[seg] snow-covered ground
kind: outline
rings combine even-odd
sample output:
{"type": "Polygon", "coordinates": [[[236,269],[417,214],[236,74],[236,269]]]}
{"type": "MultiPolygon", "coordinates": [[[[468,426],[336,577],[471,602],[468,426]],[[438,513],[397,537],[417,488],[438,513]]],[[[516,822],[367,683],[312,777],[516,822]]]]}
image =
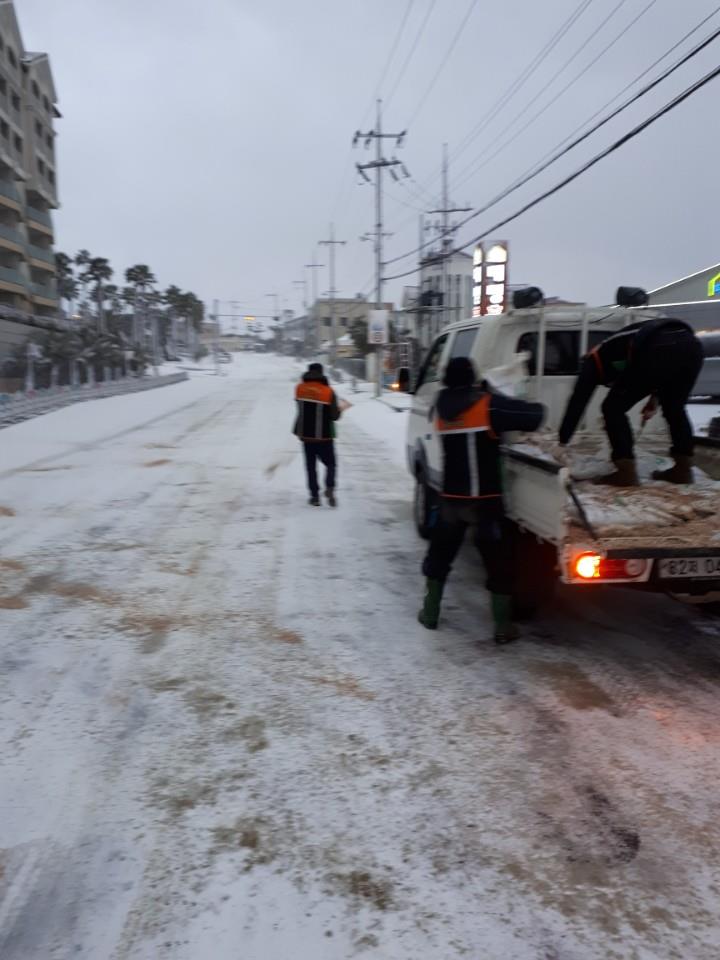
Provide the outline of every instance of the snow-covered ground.
{"type": "Polygon", "coordinates": [[[338,391],[353,403],[339,428],[340,508],[307,507],[299,447],[292,435],[294,362],[262,355],[239,356],[222,378],[200,373],[188,383],[67,409],[0,432],[0,951],[3,960],[342,960],[346,958],[514,960],[716,960],[720,930],[717,908],[720,624],[653,595],[566,591],[516,646],[494,648],[481,570],[469,548],[451,577],[441,630],[429,634],[416,623],[423,545],[412,532],[402,413],[344,386],[338,391]]]}

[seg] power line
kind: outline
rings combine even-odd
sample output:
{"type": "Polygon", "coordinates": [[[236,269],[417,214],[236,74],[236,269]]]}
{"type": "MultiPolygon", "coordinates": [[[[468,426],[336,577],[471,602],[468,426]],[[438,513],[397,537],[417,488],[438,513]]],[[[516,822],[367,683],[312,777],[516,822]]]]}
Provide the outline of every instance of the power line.
{"type": "MultiPolygon", "coordinates": [[[[547,190],[515,212],[460,246],[455,248],[451,253],[460,252],[514,221],[579,178],[593,167],[639,135],[660,119],[669,113],[720,75],[720,65],[693,84],[649,117],[555,185],[547,190]]],[[[393,276],[385,277],[386,281],[397,279],[414,274],[417,268],[393,276]]]]}
{"type": "Polygon", "coordinates": [[[375,92],[369,105],[364,115],[363,126],[377,99],[382,94],[382,86],[386,78],[388,71],[393,60],[413,6],[415,0],[409,0],[394,40],[384,68],[379,80],[375,88],[375,92]]]}
{"type": "MultiPolygon", "coordinates": [[[[619,98],[643,79],[657,66],[665,60],[687,40],[696,33],[709,21],[720,12],[720,4],[712,12],[705,17],[635,78],[631,81],[587,119],[577,127],[558,144],[545,154],[540,161],[522,175],[524,177],[560,149],[616,102],[619,98]]],[[[681,65],[687,60],[683,57],[677,64],[681,65]]],[[[598,127],[594,127],[589,133],[594,132],[598,127]]],[[[664,79],[668,72],[659,79],[664,79]]],[[[707,44],[703,43],[700,49],[707,44]]],[[[714,35],[709,39],[714,39],[714,35]]]]}
{"type": "MultiPolygon", "coordinates": [[[[459,146],[451,155],[451,160],[457,159],[484,130],[530,79],[550,53],[557,47],[564,37],[595,0],[580,0],[580,3],[526,66],[495,103],[481,118],[476,125],[461,142],[459,146]]],[[[427,190],[431,183],[435,182],[437,175],[433,174],[424,182],[422,189],[427,190]]]]}
{"type": "MultiPolygon", "coordinates": [[[[720,29],[717,29],[640,90],[566,146],[567,138],[554,153],[550,154],[523,176],[497,195],[486,204],[476,210],[459,224],[458,228],[484,213],[535,178],[568,153],[649,93],[674,73],[697,56],[720,36],[720,29]]],[[[389,264],[421,252],[428,243],[414,250],[385,262],[389,264]]],[[[634,86],[635,80],[628,86],[634,86]]],[[[720,11],[719,6],[715,12],[720,11]]],[[[644,76],[647,71],[640,75],[644,76]]]]}
{"type": "MultiPolygon", "coordinates": [[[[514,117],[500,133],[494,138],[495,142],[505,135],[547,91],[578,57],[627,2],[627,0],[619,0],[611,11],[598,26],[593,28],[585,40],[564,63],[514,117]]],[[[473,159],[461,172],[461,178],[483,156],[488,147],[484,147],[479,156],[473,159]]]]}
{"type": "MultiPolygon", "coordinates": [[[[468,174],[463,178],[462,173],[460,183],[464,183],[477,172],[486,166],[531,127],[539,119],[601,59],[613,47],[618,43],[657,2],[657,0],[650,0],[646,5],[621,32],[617,35],[537,113],[519,130],[515,134],[502,144],[481,164],[468,172],[468,167],[463,173],[468,174]]],[[[475,158],[470,167],[484,158],[492,146],[486,148],[475,158]]],[[[501,137],[510,130],[515,123],[523,114],[521,113],[498,135],[501,137]]],[[[531,103],[537,102],[537,96],[531,103]]],[[[621,5],[625,0],[621,0],[621,5]]]]}
{"type": "Polygon", "coordinates": [[[555,33],[488,112],[481,119],[465,138],[450,159],[456,159],[465,151],[472,141],[484,131],[489,124],[524,86],[541,65],[590,6],[594,0],[582,0],[573,12],[561,25],[555,33]]]}
{"type": "Polygon", "coordinates": [[[411,118],[407,125],[411,126],[417,118],[444,69],[468,22],[477,4],[477,0],[471,0],[468,8],[438,68],[426,90],[420,99],[416,108],[412,113],[411,118]]]}
{"type": "Polygon", "coordinates": [[[432,13],[437,1],[438,0],[430,0],[429,6],[414,41],[392,89],[384,101],[386,109],[390,102],[403,78],[408,66],[412,59],[432,13]]]}

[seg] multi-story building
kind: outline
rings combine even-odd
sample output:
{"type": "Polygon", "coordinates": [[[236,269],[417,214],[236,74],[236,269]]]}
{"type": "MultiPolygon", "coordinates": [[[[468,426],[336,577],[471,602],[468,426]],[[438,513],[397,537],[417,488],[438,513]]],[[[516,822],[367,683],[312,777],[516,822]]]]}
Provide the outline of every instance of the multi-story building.
{"type": "Polygon", "coordinates": [[[419,285],[405,287],[403,291],[400,325],[408,337],[416,342],[420,349],[427,349],[436,335],[444,326],[472,316],[472,257],[462,252],[452,252],[444,265],[441,254],[432,252],[421,260],[419,285]]]}
{"type": "MultiPolygon", "coordinates": [[[[333,303],[329,298],[324,297],[317,300],[312,306],[310,312],[314,328],[314,341],[313,348],[321,350],[328,347],[332,338],[332,311],[333,305],[336,323],[336,335],[338,339],[351,331],[354,324],[358,322],[368,323],[369,311],[377,308],[374,301],[370,301],[364,296],[359,294],[354,298],[336,298],[333,303]]],[[[386,302],[381,306],[392,313],[394,304],[386,302]]]]}
{"type": "Polygon", "coordinates": [[[54,264],[52,210],[58,206],[54,120],[59,117],[56,92],[47,54],[29,52],[24,49],[13,0],[0,0],[0,307],[11,308],[23,314],[50,316],[57,314],[59,305],[54,264]]]}

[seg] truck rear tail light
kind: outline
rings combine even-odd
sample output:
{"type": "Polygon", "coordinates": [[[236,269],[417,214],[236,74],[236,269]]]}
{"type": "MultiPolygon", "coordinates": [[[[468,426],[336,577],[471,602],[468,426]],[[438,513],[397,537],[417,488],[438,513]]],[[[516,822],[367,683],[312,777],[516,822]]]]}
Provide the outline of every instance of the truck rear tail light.
{"type": "Polygon", "coordinates": [[[642,559],[607,559],[598,554],[584,553],[576,557],[572,565],[574,574],[573,579],[589,582],[596,581],[630,581],[642,578],[647,570],[647,561],[642,559]]]}
{"type": "Polygon", "coordinates": [[[602,560],[601,556],[594,554],[583,554],[578,557],[575,562],[575,572],[578,577],[584,580],[600,579],[600,568],[602,560]]]}

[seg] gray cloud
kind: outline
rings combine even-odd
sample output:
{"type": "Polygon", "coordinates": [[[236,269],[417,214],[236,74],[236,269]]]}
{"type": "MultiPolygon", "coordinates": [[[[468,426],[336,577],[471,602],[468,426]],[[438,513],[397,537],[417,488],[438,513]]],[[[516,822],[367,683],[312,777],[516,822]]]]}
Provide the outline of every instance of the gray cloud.
{"type": "MultiPolygon", "coordinates": [[[[271,2],[163,0],[18,0],[16,6],[27,47],[50,52],[64,119],[58,122],[61,208],[57,216],[59,247],[72,251],[85,245],[121,269],[138,260],[151,264],[162,281],[194,289],[203,297],[241,300],[256,313],[269,308],[265,294],[276,289],[290,306],[298,306],[299,293],[292,285],[333,216],[339,237],[350,241],[338,256],[338,285],[347,295],[372,286],[372,249],[356,239],[373,225],[372,190],[355,184],[354,161],[348,145],[356,127],[373,122],[368,107],[407,0],[271,2]]],[[[542,284],[547,292],[604,302],[619,282],[657,285],[718,260],[713,202],[717,84],[711,86],[579,182],[500,233],[512,243],[511,279],[542,284]]],[[[388,256],[410,249],[418,239],[417,213],[399,201],[417,206],[436,197],[442,140],[453,150],[575,7],[577,0],[519,0],[514,4],[479,1],[465,32],[409,135],[401,154],[418,183],[434,177],[422,201],[413,185],[387,185],[388,256]]],[[[659,0],[634,29],[507,151],[452,192],[456,201],[479,204],[501,189],[634,77],[715,6],[712,0],[659,0]]],[[[400,130],[413,113],[470,0],[437,2],[427,29],[387,110],[387,127],[400,130]]],[[[718,52],[713,48],[599,137],[492,214],[511,211],[715,64],[718,52]]],[[[596,0],[532,81],[452,168],[456,175],[488,144],[611,10],[610,4],[596,0]]],[[[648,0],[628,0],[610,24],[592,40],[564,77],[572,77],[648,0]]],[[[416,1],[386,88],[391,88],[429,1],[416,1]]],[[[490,213],[476,221],[479,229],[495,221],[490,213]]],[[[389,285],[395,297],[408,279],[389,285]]]]}

